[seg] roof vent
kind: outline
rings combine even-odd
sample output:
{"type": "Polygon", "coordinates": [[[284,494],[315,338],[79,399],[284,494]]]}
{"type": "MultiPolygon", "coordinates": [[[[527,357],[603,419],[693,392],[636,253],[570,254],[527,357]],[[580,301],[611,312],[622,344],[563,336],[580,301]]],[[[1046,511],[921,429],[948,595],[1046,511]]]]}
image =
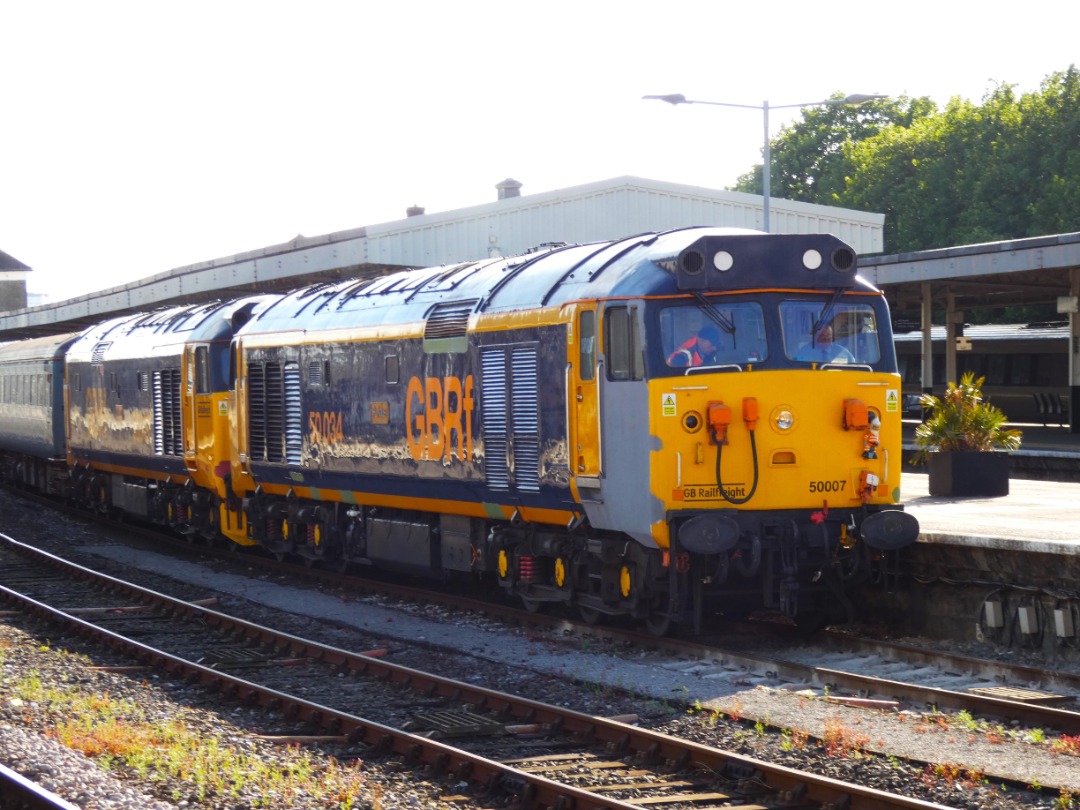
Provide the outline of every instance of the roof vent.
{"type": "Polygon", "coordinates": [[[423,215],[425,212],[425,208],[415,205],[414,205],[407,208],[406,211],[407,217],[411,217],[423,215]]]}
{"type": "Polygon", "coordinates": [[[523,184],[511,178],[507,178],[496,185],[499,200],[503,200],[520,196],[520,190],[523,184]]]}

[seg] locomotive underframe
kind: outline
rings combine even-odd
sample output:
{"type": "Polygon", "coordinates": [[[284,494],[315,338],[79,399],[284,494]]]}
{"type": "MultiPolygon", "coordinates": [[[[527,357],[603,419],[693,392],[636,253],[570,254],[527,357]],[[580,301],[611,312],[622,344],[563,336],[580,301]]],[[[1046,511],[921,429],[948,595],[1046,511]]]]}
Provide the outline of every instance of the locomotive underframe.
{"type": "Polygon", "coordinates": [[[499,587],[534,611],[545,604],[573,605],[588,620],[623,615],[645,622],[647,627],[661,633],[672,621],[699,628],[706,608],[740,618],[757,609],[777,609],[801,622],[851,621],[854,611],[844,589],[869,578],[883,580],[893,553],[874,549],[857,534],[868,510],[833,510],[826,520],[806,509],[777,513],[731,512],[739,534],[729,546],[707,554],[680,546],[679,526],[701,513],[673,513],[672,549],[648,548],[617,532],[597,532],[585,524],[573,528],[377,507],[276,496],[258,490],[242,504],[252,540],[280,557],[290,554],[338,565],[356,563],[446,580],[456,577],[493,575],[499,587]]]}
{"type": "MultiPolygon", "coordinates": [[[[224,506],[243,515],[251,541],[282,558],[289,554],[340,566],[351,562],[447,580],[460,576],[493,576],[499,587],[534,611],[546,603],[575,606],[587,620],[626,615],[661,633],[673,622],[700,628],[706,608],[738,618],[760,608],[779,610],[801,622],[850,621],[854,613],[845,592],[850,585],[869,579],[887,583],[896,553],[872,548],[858,535],[865,516],[878,510],[832,510],[826,518],[806,510],[761,513],[726,510],[720,514],[737,524],[737,537],[724,548],[704,553],[680,545],[680,528],[701,512],[671,513],[673,547],[666,550],[646,547],[619,533],[594,531],[587,523],[573,528],[300,499],[290,492],[285,498],[260,491],[224,506]]],[[[122,513],[168,527],[181,534],[217,539],[221,503],[216,495],[174,475],[161,480],[106,472],[85,465],[72,467],[8,453],[0,461],[4,479],[52,492],[101,514],[122,513]]]]}
{"type": "Polygon", "coordinates": [[[873,549],[857,537],[856,527],[861,524],[861,510],[836,510],[828,520],[816,520],[810,510],[781,513],[737,513],[739,535],[728,547],[711,553],[693,552],[679,546],[678,526],[687,517],[675,516],[672,549],[648,549],[621,536],[579,537],[554,535],[525,528],[498,531],[498,547],[509,556],[498,567],[500,585],[521,597],[530,609],[543,602],[574,603],[588,619],[593,614],[628,615],[659,631],[674,621],[700,630],[705,609],[718,609],[728,616],[741,617],[759,608],[779,610],[800,622],[813,626],[827,620],[852,621],[853,609],[844,588],[871,578],[883,580],[895,553],[873,549]]]}
{"type": "Polygon", "coordinates": [[[64,484],[68,476],[66,462],[62,459],[50,459],[14,452],[0,452],[0,479],[9,482],[19,488],[29,489],[51,495],[61,496],[64,491],[64,484]]]}
{"type": "Polygon", "coordinates": [[[219,537],[219,499],[214,493],[196,486],[191,479],[171,475],[161,479],[102,471],[87,465],[77,465],[73,467],[59,467],[64,473],[64,480],[57,484],[56,493],[68,501],[104,515],[121,515],[168,527],[182,535],[197,536],[212,542],[219,537]]]}

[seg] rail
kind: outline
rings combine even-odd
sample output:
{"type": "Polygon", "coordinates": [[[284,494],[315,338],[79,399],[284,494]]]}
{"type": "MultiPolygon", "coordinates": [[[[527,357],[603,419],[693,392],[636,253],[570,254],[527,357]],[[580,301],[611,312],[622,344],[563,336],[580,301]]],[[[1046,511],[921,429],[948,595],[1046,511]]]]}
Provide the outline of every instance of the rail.
{"type": "Polygon", "coordinates": [[[8,810],[79,810],[79,808],[0,763],[0,806],[8,810]]]}

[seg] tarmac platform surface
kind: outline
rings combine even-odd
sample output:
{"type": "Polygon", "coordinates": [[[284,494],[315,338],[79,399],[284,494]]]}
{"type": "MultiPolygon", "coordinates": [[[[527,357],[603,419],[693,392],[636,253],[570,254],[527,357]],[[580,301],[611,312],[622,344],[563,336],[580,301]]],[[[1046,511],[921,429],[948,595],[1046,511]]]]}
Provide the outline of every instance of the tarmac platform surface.
{"type": "MultiPolygon", "coordinates": [[[[920,522],[920,542],[970,546],[1008,550],[1076,555],[1080,553],[1080,484],[1049,480],[1029,480],[1020,472],[1010,478],[1010,495],[994,498],[931,497],[928,492],[928,478],[925,472],[908,472],[906,466],[901,481],[901,502],[920,522]]],[[[1068,427],[1043,427],[1038,425],[1016,424],[1023,432],[1022,445],[1011,456],[1055,461],[1080,468],[1080,433],[1071,433],[1068,427]]],[[[916,422],[904,421],[904,451],[914,450],[913,438],[916,422]]]]}
{"type": "Polygon", "coordinates": [[[1075,555],[1080,553],[1080,484],[1035,480],[1011,479],[1008,496],[989,498],[932,497],[928,493],[928,475],[919,473],[902,473],[901,500],[906,510],[918,519],[920,524],[920,543],[978,546],[1003,550],[1075,555]]]}

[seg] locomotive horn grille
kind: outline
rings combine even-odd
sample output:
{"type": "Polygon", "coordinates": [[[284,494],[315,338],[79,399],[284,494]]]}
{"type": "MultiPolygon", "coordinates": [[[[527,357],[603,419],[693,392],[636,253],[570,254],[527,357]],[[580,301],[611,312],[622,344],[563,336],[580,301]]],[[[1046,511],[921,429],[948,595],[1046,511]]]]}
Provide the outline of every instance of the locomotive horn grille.
{"type": "Polygon", "coordinates": [[[856,257],[854,251],[846,247],[839,247],[834,250],[831,255],[831,263],[833,268],[839,272],[849,272],[854,269],[856,262],[856,257]]]}

